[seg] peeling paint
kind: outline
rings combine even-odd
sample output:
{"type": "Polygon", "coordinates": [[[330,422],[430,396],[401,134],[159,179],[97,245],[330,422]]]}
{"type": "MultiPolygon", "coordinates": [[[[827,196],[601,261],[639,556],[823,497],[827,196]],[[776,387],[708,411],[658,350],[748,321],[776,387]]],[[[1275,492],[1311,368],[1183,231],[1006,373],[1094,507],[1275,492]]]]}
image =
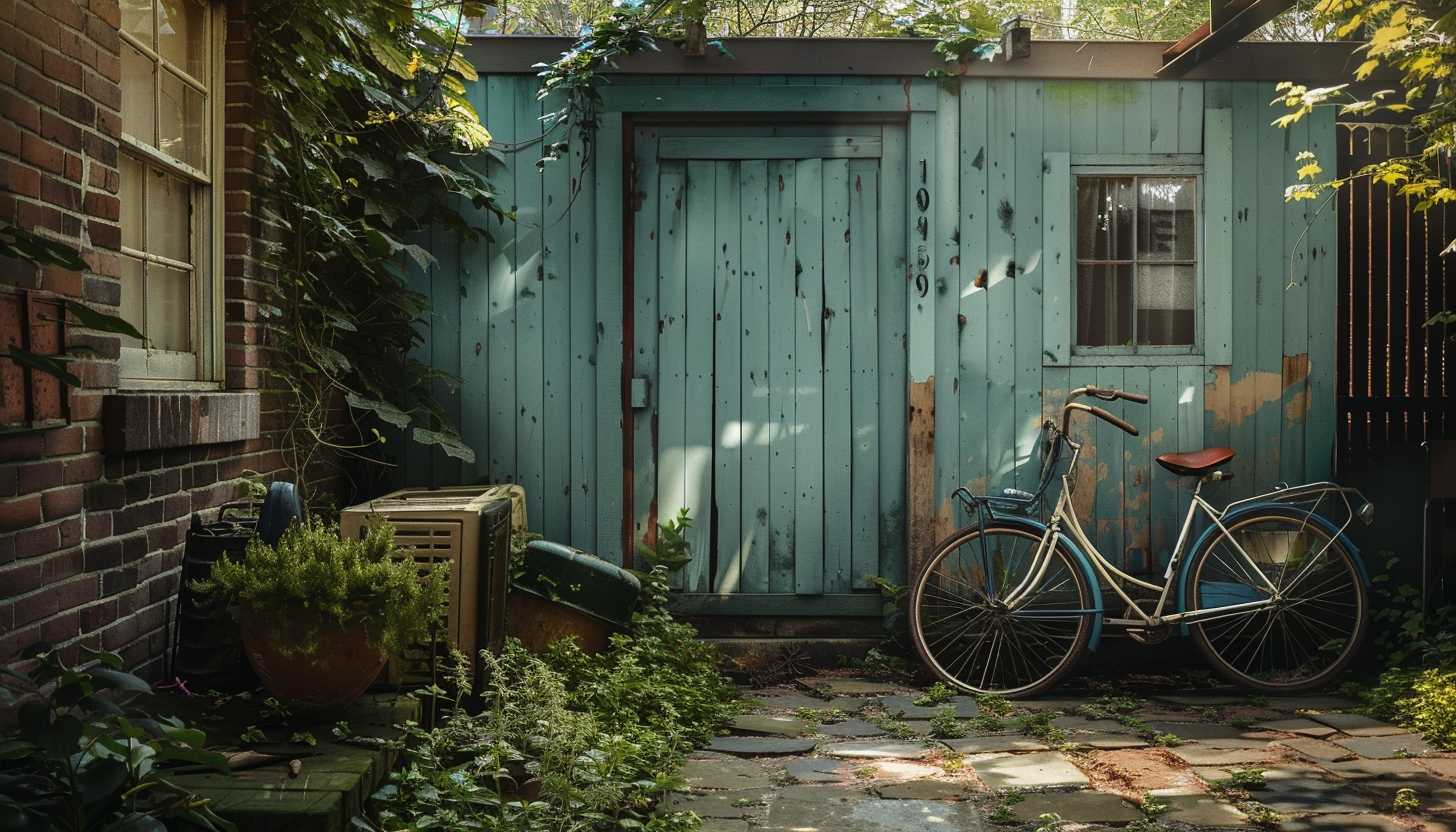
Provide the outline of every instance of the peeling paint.
{"type": "Polygon", "coordinates": [[[1295,427],[1307,418],[1311,407],[1311,391],[1307,388],[1294,394],[1284,408],[1287,421],[1289,427],[1295,427]]]}
{"type": "MultiPolygon", "coordinates": [[[[1258,371],[1249,373],[1235,383],[1230,383],[1230,369],[1226,367],[1213,367],[1214,383],[1205,385],[1205,401],[1211,403],[1227,401],[1227,410],[1221,413],[1216,406],[1212,408],[1214,417],[1214,431],[1220,431],[1240,426],[1264,404],[1282,400],[1285,387],[1284,379],[1280,373],[1258,371]]],[[[1303,369],[1304,375],[1299,377],[1296,383],[1301,383],[1307,378],[1308,368],[1306,359],[1303,369]]],[[[1297,372],[1299,368],[1297,364],[1293,369],[1297,372]]]]}

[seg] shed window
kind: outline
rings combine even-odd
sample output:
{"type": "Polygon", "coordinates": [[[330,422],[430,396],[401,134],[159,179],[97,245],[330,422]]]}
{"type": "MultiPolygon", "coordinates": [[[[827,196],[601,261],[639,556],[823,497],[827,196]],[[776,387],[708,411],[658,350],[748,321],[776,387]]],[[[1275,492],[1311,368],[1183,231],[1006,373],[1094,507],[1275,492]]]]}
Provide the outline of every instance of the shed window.
{"type": "Polygon", "coordinates": [[[1076,175],[1077,270],[1076,275],[1076,344],[1080,347],[1114,348],[1119,347],[1192,347],[1196,344],[1198,308],[1198,177],[1130,174],[1125,175],[1076,175]]]}

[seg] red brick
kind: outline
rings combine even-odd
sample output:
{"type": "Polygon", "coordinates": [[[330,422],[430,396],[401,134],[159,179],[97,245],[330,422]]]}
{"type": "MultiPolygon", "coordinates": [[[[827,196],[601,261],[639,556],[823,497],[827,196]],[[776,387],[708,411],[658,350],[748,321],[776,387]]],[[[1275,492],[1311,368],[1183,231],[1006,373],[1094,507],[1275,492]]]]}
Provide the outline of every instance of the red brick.
{"type": "Polygon", "coordinates": [[[80,273],[68,270],[58,266],[43,266],[41,270],[41,279],[38,286],[42,289],[66,297],[77,298],[81,297],[83,278],[80,273]]]}
{"type": "MultiPolygon", "coordinates": [[[[17,164],[5,159],[0,159],[0,179],[4,179],[9,190],[14,194],[34,199],[39,199],[41,176],[40,172],[30,167],[17,164]]],[[[19,137],[23,142],[24,136],[19,137]]]]}
{"type": "MultiPolygon", "coordinates": [[[[102,306],[117,307],[120,301],[120,285],[117,280],[109,279],[85,278],[83,282],[83,299],[90,303],[102,306]]],[[[112,255],[99,256],[93,270],[99,273],[103,272],[103,264],[109,261],[120,262],[112,255]]]]}
{"type": "Polygon", "coordinates": [[[119,252],[121,238],[119,226],[102,222],[89,225],[92,243],[96,248],[119,252]]]}
{"type": "Polygon", "coordinates": [[[84,570],[84,557],[80,548],[72,548],[44,559],[41,563],[41,585],[49,585],[81,574],[84,570]]]}
{"type": "Polygon", "coordinates": [[[79,30],[84,24],[85,15],[80,5],[74,0],[32,0],[39,9],[65,26],[79,30]]]}
{"type": "Polygon", "coordinates": [[[0,87],[0,115],[19,126],[33,132],[39,132],[39,117],[40,109],[37,103],[19,95],[13,91],[0,87]]]}
{"type": "MultiPolygon", "coordinates": [[[[43,69],[44,49],[40,42],[32,36],[9,24],[0,24],[0,41],[6,44],[6,52],[17,62],[37,70],[43,69]]],[[[12,84],[15,63],[11,63],[8,70],[12,84]]]]}
{"type": "Polygon", "coordinates": [[[13,609],[14,621],[14,626],[18,627],[38,622],[48,617],[55,615],[59,610],[59,597],[57,593],[49,591],[38,591],[24,597],[16,599],[13,609]]]}
{"type": "Polygon", "coordinates": [[[119,84],[116,80],[91,71],[86,71],[82,87],[84,93],[92,98],[99,107],[103,107],[119,112],[121,104],[121,96],[119,84]]]}
{"type": "Polygon", "coordinates": [[[28,134],[22,134],[21,159],[36,165],[51,173],[60,174],[64,171],[64,164],[65,154],[62,149],[34,135],[28,134]]]}
{"type": "Polygon", "coordinates": [[[71,416],[73,421],[93,421],[100,418],[102,406],[102,397],[99,392],[83,390],[73,390],[71,396],[71,416]]]}
{"type": "Polygon", "coordinates": [[[74,516],[61,520],[59,527],[61,548],[78,547],[83,543],[83,532],[84,526],[80,517],[74,516]]]}
{"type": "Polygon", "coordinates": [[[29,494],[17,499],[0,501],[0,532],[8,532],[31,527],[38,525],[42,520],[42,497],[38,494],[29,494]]]}
{"type": "Polygon", "coordinates": [[[58,88],[55,82],[46,78],[38,72],[23,65],[18,64],[15,69],[15,90],[34,100],[44,109],[54,110],[58,105],[58,88]]]}
{"type": "Polygon", "coordinates": [[[40,458],[44,451],[44,436],[40,433],[32,432],[13,434],[0,434],[0,463],[8,463],[20,461],[32,461],[40,458]]]}
{"type": "Polygon", "coordinates": [[[41,495],[43,515],[45,521],[54,521],[77,514],[82,510],[83,494],[81,487],[77,486],[70,486],[59,489],[55,489],[45,492],[41,495]]]}
{"type": "Polygon", "coordinates": [[[99,513],[87,513],[86,518],[86,532],[89,539],[99,540],[111,537],[113,526],[113,516],[109,511],[99,513]]]}
{"type": "Polygon", "coordinates": [[[69,211],[80,211],[82,207],[80,188],[61,179],[46,177],[41,180],[41,197],[44,201],[69,211]]]}
{"type": "Polygon", "coordinates": [[[88,483],[102,478],[104,474],[104,460],[99,456],[88,456],[66,461],[64,479],[68,484],[81,483],[88,483]]]}
{"type": "Polygon", "coordinates": [[[45,51],[43,62],[44,75],[60,83],[73,88],[81,88],[83,81],[82,65],[75,57],[64,55],[58,52],[45,51]]]}
{"type": "Polygon", "coordinates": [[[119,2],[115,0],[90,0],[89,9],[108,25],[119,30],[120,24],[119,2]]]}
{"type": "Polygon", "coordinates": [[[115,168],[118,163],[118,145],[115,139],[98,133],[86,132],[81,140],[80,146],[93,160],[109,168],[115,168]]]}
{"type": "Polygon", "coordinates": [[[35,493],[64,484],[64,463],[58,460],[51,460],[20,466],[17,473],[18,477],[18,488],[20,493],[27,494],[35,493]]]}
{"type": "Polygon", "coordinates": [[[25,3],[17,3],[14,23],[16,27],[45,45],[54,47],[58,46],[60,28],[56,21],[41,11],[25,3]]]}
{"type": "Polygon", "coordinates": [[[19,157],[22,140],[19,128],[7,122],[0,121],[0,153],[19,157]]]}
{"type": "Polygon", "coordinates": [[[119,198],[103,193],[91,192],[86,194],[84,206],[85,212],[88,216],[114,221],[119,221],[119,198]]]}
{"type": "Polygon", "coordinates": [[[96,126],[99,133],[107,138],[120,140],[122,126],[119,114],[113,111],[98,110],[96,116],[96,126]]]}
{"type": "Polygon", "coordinates": [[[18,532],[14,535],[16,560],[22,560],[50,553],[59,550],[59,525],[49,525],[25,531],[18,532]]]}
{"type": "Polygon", "coordinates": [[[57,616],[42,623],[40,630],[40,638],[53,644],[62,643],[85,635],[81,628],[81,615],[79,611],[70,610],[63,612],[57,616]]]}
{"type": "Polygon", "coordinates": [[[45,432],[43,439],[43,451],[46,457],[51,457],[76,454],[82,451],[84,439],[84,427],[73,425],[68,427],[45,432]]]}

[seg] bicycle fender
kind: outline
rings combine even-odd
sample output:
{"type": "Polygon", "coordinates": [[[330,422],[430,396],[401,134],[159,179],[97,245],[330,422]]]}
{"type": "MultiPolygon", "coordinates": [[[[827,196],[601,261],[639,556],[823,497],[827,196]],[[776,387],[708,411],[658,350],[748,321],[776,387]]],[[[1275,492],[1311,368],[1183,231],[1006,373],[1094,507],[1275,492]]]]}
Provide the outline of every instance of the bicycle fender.
{"type": "MultiPolygon", "coordinates": [[[[1093,594],[1093,610],[1096,614],[1088,644],[1088,650],[1096,651],[1099,643],[1105,611],[1101,591],[1100,583],[1085,553],[1065,534],[1059,533],[1058,539],[1074,557],[1075,561],[1082,571],[1093,594]]],[[[1009,526],[1038,535],[1044,534],[1049,527],[1030,518],[1002,517],[997,518],[986,526],[1009,526]]]]}
{"type": "MultiPolygon", "coordinates": [[[[1359,549],[1347,535],[1325,517],[1316,514],[1309,517],[1310,522],[1324,530],[1349,550],[1365,586],[1371,586],[1371,580],[1359,549]]],[[[1185,613],[1188,609],[1186,594],[1187,575],[1193,561],[1192,553],[1200,551],[1208,539],[1217,533],[1217,526],[1210,525],[1198,537],[1180,567],[1178,578],[1178,610],[1185,613]]],[[[1228,526],[1246,515],[1274,509],[1289,511],[1288,505],[1270,501],[1252,504],[1240,508],[1223,518],[1223,523],[1228,526]]],[[[1180,624],[1181,635],[1189,635],[1188,624],[1180,624]]]]}

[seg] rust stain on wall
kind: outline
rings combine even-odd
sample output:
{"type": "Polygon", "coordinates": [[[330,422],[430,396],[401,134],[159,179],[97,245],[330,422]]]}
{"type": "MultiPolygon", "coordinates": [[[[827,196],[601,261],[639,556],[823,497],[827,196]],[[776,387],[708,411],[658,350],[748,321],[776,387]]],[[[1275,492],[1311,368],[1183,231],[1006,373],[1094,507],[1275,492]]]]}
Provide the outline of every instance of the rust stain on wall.
{"type": "Polygon", "coordinates": [[[935,534],[939,519],[934,500],[934,472],[935,380],[933,376],[922,382],[911,381],[909,389],[908,433],[909,437],[908,482],[908,515],[909,529],[908,574],[915,575],[936,541],[935,534]]]}

